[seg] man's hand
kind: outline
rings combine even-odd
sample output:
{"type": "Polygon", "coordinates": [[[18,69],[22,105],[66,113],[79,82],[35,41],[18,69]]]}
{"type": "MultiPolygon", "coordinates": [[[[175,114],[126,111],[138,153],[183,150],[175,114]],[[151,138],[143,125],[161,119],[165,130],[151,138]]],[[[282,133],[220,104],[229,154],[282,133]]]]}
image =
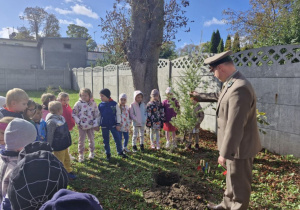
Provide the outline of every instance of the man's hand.
{"type": "Polygon", "coordinates": [[[224,157],[220,156],[219,155],[218,162],[219,164],[225,168],[226,168],[226,159],[224,157]]]}
{"type": "Polygon", "coordinates": [[[119,131],[121,130],[121,127],[120,126],[116,126],[116,130],[119,131]]]}
{"type": "Polygon", "coordinates": [[[95,132],[96,131],[99,131],[100,129],[100,127],[94,127],[95,132]]]}
{"type": "Polygon", "coordinates": [[[195,91],[193,91],[188,94],[192,97],[193,97],[198,95],[199,94],[195,91]]]}

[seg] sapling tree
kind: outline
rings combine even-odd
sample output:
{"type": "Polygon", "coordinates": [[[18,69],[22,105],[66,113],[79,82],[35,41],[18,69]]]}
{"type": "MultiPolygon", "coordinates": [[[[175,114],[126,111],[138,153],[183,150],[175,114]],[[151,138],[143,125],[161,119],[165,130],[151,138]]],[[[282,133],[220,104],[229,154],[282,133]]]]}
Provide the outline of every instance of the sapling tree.
{"type": "MultiPolygon", "coordinates": [[[[195,56],[188,58],[194,63],[190,65],[181,72],[179,77],[171,84],[173,91],[173,97],[180,103],[180,108],[176,106],[175,101],[170,100],[171,106],[177,114],[177,116],[172,118],[171,123],[178,129],[180,133],[184,135],[184,140],[188,133],[192,131],[195,127],[197,123],[196,112],[195,114],[194,109],[198,104],[194,104],[189,94],[199,88],[204,92],[205,92],[208,86],[208,82],[203,79],[201,72],[201,67],[203,64],[203,59],[200,59],[195,56]]],[[[204,107],[200,112],[212,105],[210,103],[208,106],[204,107]]]]}

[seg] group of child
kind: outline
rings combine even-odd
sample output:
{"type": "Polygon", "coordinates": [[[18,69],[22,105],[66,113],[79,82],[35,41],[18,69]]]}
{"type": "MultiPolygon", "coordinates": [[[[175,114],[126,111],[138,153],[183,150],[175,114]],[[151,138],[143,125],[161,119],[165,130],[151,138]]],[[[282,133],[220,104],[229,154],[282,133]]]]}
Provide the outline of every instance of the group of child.
{"type": "Polygon", "coordinates": [[[69,158],[67,150],[71,143],[71,139],[65,119],[61,115],[64,111],[61,103],[57,101],[49,101],[49,98],[43,102],[43,107],[30,100],[25,91],[16,88],[7,92],[6,98],[0,96],[0,138],[0,197],[1,209],[7,210],[14,209],[59,209],[69,207],[72,209],[82,209],[84,203],[84,208],[99,210],[102,208],[96,197],[90,194],[73,192],[66,189],[68,184],[68,179],[76,178],[64,159],[69,158]],[[49,112],[46,116],[46,122],[41,120],[43,112],[49,112]]]}
{"type": "MultiPolygon", "coordinates": [[[[111,132],[115,142],[118,155],[123,158],[127,158],[126,153],[131,152],[128,148],[129,134],[131,124],[133,127],[132,144],[132,152],[137,152],[137,138],[140,137],[140,150],[145,151],[144,140],[145,127],[150,128],[150,133],[151,149],[160,150],[160,131],[163,127],[166,135],[166,147],[177,147],[176,142],[176,128],[171,123],[172,118],[176,116],[176,112],[171,106],[171,99],[179,109],[179,104],[173,96],[172,90],[169,86],[166,91],[167,98],[161,104],[159,91],[155,88],[151,93],[151,100],[146,104],[143,102],[144,94],[138,90],[134,92],[134,99],[130,106],[126,105],[128,96],[124,93],[120,94],[118,103],[111,98],[111,93],[107,88],[100,91],[101,104],[97,105],[93,99],[91,91],[87,88],[82,88],[79,93],[79,99],[72,109],[69,104],[69,95],[64,92],[59,93],[57,99],[54,94],[46,93],[41,96],[42,105],[38,104],[29,98],[25,91],[21,89],[15,88],[7,92],[5,100],[5,105],[0,110],[0,152],[2,159],[7,156],[15,164],[18,158],[18,153],[29,143],[34,141],[41,142],[46,142],[50,144],[54,155],[63,165],[68,174],[68,179],[76,179],[76,175],[72,172],[71,163],[72,156],[69,153],[68,148],[72,144],[70,132],[76,124],[78,128],[79,135],[78,148],[78,162],[84,162],[85,140],[86,136],[88,136],[90,152],[88,158],[92,160],[95,156],[95,150],[94,131],[99,131],[101,127],[107,162],[111,160],[111,154],[109,141],[111,132]],[[18,135],[13,135],[14,130],[5,128],[9,125],[13,125],[17,121],[22,126],[14,129],[23,128],[21,133],[17,131],[18,135]],[[26,126],[29,128],[25,131],[23,131],[26,126]],[[172,131],[172,139],[169,137],[172,131]],[[121,143],[124,136],[124,144],[121,143]],[[24,141],[17,141],[24,138],[24,141]],[[9,140],[11,135],[13,140],[9,140]],[[29,136],[25,136],[26,132],[29,136]]],[[[204,117],[201,106],[197,105],[194,112],[197,113],[198,123],[196,127],[191,131],[190,140],[195,133],[196,142],[195,149],[199,148],[198,139],[199,126],[204,117]]],[[[191,141],[188,141],[187,148],[191,148],[191,141]]],[[[4,98],[0,97],[0,104],[4,98]]],[[[3,173],[0,177],[3,181],[3,173]]]]}

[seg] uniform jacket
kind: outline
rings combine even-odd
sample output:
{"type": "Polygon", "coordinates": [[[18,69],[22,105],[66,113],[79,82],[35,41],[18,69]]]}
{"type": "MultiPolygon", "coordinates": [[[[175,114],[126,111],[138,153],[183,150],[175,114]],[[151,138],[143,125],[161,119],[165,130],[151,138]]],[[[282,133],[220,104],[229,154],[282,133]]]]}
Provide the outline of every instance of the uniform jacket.
{"type": "Polygon", "coordinates": [[[97,106],[97,104],[92,100],[88,101],[90,102],[86,102],[84,101],[80,100],[76,102],[74,106],[72,115],[74,119],[76,124],[82,129],[85,130],[100,126],[99,125],[99,112],[97,106]]]}
{"type": "Polygon", "coordinates": [[[135,91],[134,94],[134,100],[130,107],[130,116],[133,122],[133,126],[138,126],[144,127],[146,123],[147,117],[147,111],[145,103],[141,102],[140,104],[136,102],[135,98],[136,98],[137,94],[138,95],[143,93],[140,91],[135,91]]]}
{"type": "Polygon", "coordinates": [[[130,129],[131,124],[130,113],[129,107],[126,104],[125,106],[121,106],[120,108],[121,112],[121,132],[128,132],[130,129]]]}
{"type": "Polygon", "coordinates": [[[222,157],[232,160],[235,159],[245,159],[253,157],[261,150],[261,146],[256,118],[256,96],[252,86],[248,80],[238,71],[227,83],[220,93],[207,93],[209,94],[202,93],[198,94],[197,99],[202,102],[208,102],[217,101],[217,111],[216,109],[218,128],[218,149],[222,157]]]}
{"type": "Polygon", "coordinates": [[[53,149],[53,151],[61,151],[66,149],[72,144],[71,140],[71,136],[66,122],[63,116],[58,115],[49,113],[46,118],[47,128],[47,141],[53,149]]]}
{"type": "Polygon", "coordinates": [[[165,119],[164,110],[164,109],[160,101],[149,101],[147,105],[147,119],[146,126],[150,128],[156,129],[160,129],[163,127],[163,123],[165,119]]]}

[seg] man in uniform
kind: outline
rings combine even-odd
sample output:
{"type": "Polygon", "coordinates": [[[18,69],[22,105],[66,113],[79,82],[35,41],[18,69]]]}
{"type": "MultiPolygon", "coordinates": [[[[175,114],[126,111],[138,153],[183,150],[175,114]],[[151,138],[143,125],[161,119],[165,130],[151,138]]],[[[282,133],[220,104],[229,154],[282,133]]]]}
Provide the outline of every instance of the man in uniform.
{"type": "Polygon", "coordinates": [[[214,73],[214,76],[224,84],[220,93],[200,93],[194,92],[190,94],[200,102],[218,102],[216,111],[218,127],[217,138],[217,142],[219,153],[218,163],[227,169],[226,182],[226,189],[221,203],[217,205],[211,204],[207,205],[209,209],[238,209],[243,210],[248,208],[250,198],[251,190],[253,159],[257,153],[261,150],[261,146],[256,118],[256,96],[252,86],[248,80],[236,69],[230,56],[233,52],[228,51],[214,55],[203,62],[210,66],[210,71],[214,73]]]}

